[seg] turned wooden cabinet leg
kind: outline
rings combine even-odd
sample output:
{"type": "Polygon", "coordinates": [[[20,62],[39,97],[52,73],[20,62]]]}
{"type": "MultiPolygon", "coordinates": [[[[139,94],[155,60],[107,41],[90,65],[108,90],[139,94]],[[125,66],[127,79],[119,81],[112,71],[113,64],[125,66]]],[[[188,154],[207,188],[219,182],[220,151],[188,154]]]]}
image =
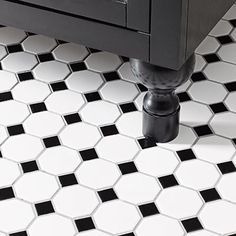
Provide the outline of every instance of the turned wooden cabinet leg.
{"type": "Polygon", "coordinates": [[[136,77],[137,77],[138,81],[145,85],[148,89],[143,101],[143,132],[144,136],[155,139],[158,142],[167,142],[172,140],[178,135],[179,129],[179,114],[180,110],[179,99],[175,93],[175,89],[179,86],[186,82],[193,72],[195,63],[195,55],[192,55],[181,68],[177,71],[165,68],[160,67],[141,61],[137,59],[130,59],[131,68],[136,77]]]}

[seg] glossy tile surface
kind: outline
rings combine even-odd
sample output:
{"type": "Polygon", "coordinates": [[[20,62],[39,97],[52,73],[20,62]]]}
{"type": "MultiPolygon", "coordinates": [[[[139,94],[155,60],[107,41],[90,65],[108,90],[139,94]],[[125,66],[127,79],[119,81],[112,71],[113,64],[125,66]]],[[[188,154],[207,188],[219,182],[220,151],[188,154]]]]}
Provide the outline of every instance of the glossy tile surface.
{"type": "Polygon", "coordinates": [[[196,51],[196,61],[195,72],[189,81],[176,90],[181,101],[180,134],[175,140],[164,144],[157,143],[144,139],[142,132],[142,102],[146,88],[138,83],[132,73],[126,58],[106,52],[99,51],[77,44],[69,43],[9,27],[0,26],[0,236],[232,236],[236,235],[236,66],[236,4],[209,34],[196,51]],[[220,59],[216,62],[209,62],[209,54],[213,54],[220,59]]]}

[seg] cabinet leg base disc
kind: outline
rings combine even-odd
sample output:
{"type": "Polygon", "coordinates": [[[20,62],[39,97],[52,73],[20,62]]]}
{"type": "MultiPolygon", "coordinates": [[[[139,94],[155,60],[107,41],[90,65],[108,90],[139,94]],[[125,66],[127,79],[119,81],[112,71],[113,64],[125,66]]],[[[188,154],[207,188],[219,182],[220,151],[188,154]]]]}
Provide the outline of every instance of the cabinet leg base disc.
{"type": "Polygon", "coordinates": [[[143,111],[143,133],[145,137],[150,138],[151,138],[157,142],[162,143],[168,142],[176,138],[179,132],[179,115],[180,107],[176,112],[170,115],[166,116],[159,116],[148,113],[144,108],[143,111]]]}

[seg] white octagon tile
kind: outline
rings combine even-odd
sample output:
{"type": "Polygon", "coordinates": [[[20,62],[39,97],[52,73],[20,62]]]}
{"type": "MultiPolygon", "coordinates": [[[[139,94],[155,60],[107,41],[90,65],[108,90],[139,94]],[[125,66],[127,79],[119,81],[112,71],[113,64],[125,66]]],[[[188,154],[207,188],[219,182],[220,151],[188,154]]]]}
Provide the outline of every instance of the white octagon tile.
{"type": "Polygon", "coordinates": [[[218,52],[218,54],[221,58],[224,61],[236,64],[236,59],[235,55],[236,51],[236,43],[231,43],[233,44],[223,45],[218,52]]]}
{"type": "Polygon", "coordinates": [[[236,214],[236,205],[230,203],[222,200],[220,201],[216,201],[209,203],[206,205],[204,207],[201,211],[199,215],[199,217],[201,220],[205,228],[214,232],[221,234],[228,234],[233,232],[236,231],[236,226],[235,222],[236,214]]]}
{"type": "Polygon", "coordinates": [[[0,60],[6,56],[7,54],[6,48],[2,45],[0,45],[0,60]]]}
{"type": "Polygon", "coordinates": [[[111,235],[95,229],[96,230],[91,230],[83,232],[80,233],[75,236],[111,236],[111,235]]]}
{"type": "Polygon", "coordinates": [[[132,83],[120,80],[117,80],[113,81],[106,83],[100,91],[104,99],[115,103],[120,103],[132,101],[138,95],[138,91],[134,84],[132,84],[132,83]]]}
{"type": "Polygon", "coordinates": [[[73,218],[76,217],[81,217],[92,213],[99,203],[98,199],[94,191],[91,190],[86,188],[79,185],[72,185],[74,186],[69,186],[65,188],[60,189],[60,190],[55,196],[53,200],[55,207],[56,212],[60,213],[73,218]]]}
{"type": "Polygon", "coordinates": [[[39,54],[49,52],[55,47],[56,47],[57,44],[55,40],[51,38],[41,35],[33,35],[29,37],[23,41],[22,45],[25,51],[27,51],[35,54],[39,54]]]}
{"type": "Polygon", "coordinates": [[[76,149],[82,149],[92,147],[96,144],[101,137],[101,136],[97,128],[93,126],[80,122],[66,127],[60,134],[60,138],[61,138],[63,144],[69,147],[76,149]]]}
{"type": "Polygon", "coordinates": [[[196,54],[195,58],[196,56],[196,64],[195,65],[194,72],[198,72],[202,70],[205,66],[207,63],[206,62],[201,55],[196,54]]]}
{"type": "Polygon", "coordinates": [[[66,83],[69,89],[82,93],[85,93],[97,90],[103,83],[103,81],[101,76],[99,73],[87,70],[85,70],[81,71],[73,72],[71,75],[70,74],[66,80],[66,83]]]}
{"type": "Polygon", "coordinates": [[[234,29],[231,34],[231,36],[235,42],[236,40],[236,29],[234,29]]]}
{"type": "Polygon", "coordinates": [[[175,174],[180,184],[194,189],[199,190],[209,188],[213,188],[220,176],[215,166],[211,164],[198,160],[190,160],[192,161],[182,162],[181,164],[178,168],[175,174]]]}
{"type": "Polygon", "coordinates": [[[104,101],[94,101],[96,102],[87,103],[80,112],[81,116],[86,122],[96,125],[102,125],[112,123],[114,123],[116,119],[120,116],[120,112],[117,106],[117,105],[104,101]]]}
{"type": "Polygon", "coordinates": [[[121,60],[120,59],[117,55],[107,52],[99,52],[92,54],[86,58],[85,62],[88,68],[95,71],[100,72],[107,72],[116,70],[121,64],[121,60]]]}
{"type": "Polygon", "coordinates": [[[25,119],[30,113],[28,108],[27,105],[23,104],[13,100],[8,100],[10,101],[1,102],[0,105],[1,116],[0,117],[0,124],[7,126],[13,125],[23,122],[25,119]]]}
{"type": "Polygon", "coordinates": [[[31,205],[18,199],[9,199],[11,200],[4,201],[0,201],[0,229],[3,231],[7,232],[18,231],[26,228],[29,224],[34,218],[34,213],[32,208],[31,205]]]}
{"type": "Polygon", "coordinates": [[[30,134],[41,137],[53,135],[55,135],[61,130],[64,125],[62,118],[59,115],[46,111],[38,113],[36,113],[33,114],[29,117],[28,117],[24,123],[25,131],[30,134]]]}
{"type": "Polygon", "coordinates": [[[8,138],[8,134],[5,127],[1,125],[0,126],[0,144],[1,144],[8,138]]]}
{"type": "Polygon", "coordinates": [[[202,206],[203,204],[199,196],[195,191],[185,188],[181,186],[176,186],[174,187],[168,188],[163,190],[158,197],[156,201],[157,206],[161,213],[163,213],[172,217],[180,219],[183,218],[190,217],[196,215],[202,206]]]}
{"type": "Polygon", "coordinates": [[[116,123],[119,133],[127,135],[132,137],[135,138],[143,136],[142,129],[142,113],[138,111],[134,112],[132,112],[126,113],[121,116],[116,123]]]}
{"type": "Polygon", "coordinates": [[[15,180],[19,177],[21,173],[19,168],[18,164],[15,163],[10,161],[3,158],[0,158],[0,185],[1,187],[5,186],[12,185],[15,180]]]}
{"type": "Polygon", "coordinates": [[[223,17],[223,19],[228,20],[235,19],[236,17],[236,5],[233,5],[229,10],[223,17]]]}
{"type": "Polygon", "coordinates": [[[220,194],[222,197],[222,198],[232,202],[236,203],[236,192],[234,186],[236,182],[236,173],[230,173],[226,175],[224,175],[222,176],[218,184],[217,185],[217,189],[220,194]]]}
{"type": "Polygon", "coordinates": [[[33,72],[34,74],[36,79],[46,82],[53,82],[65,79],[70,72],[68,66],[65,64],[61,62],[55,61],[50,61],[48,62],[41,63],[36,67],[34,68],[33,72]]]}
{"type": "Polygon", "coordinates": [[[26,52],[15,52],[17,53],[10,54],[1,61],[3,69],[8,70],[14,72],[19,72],[31,70],[38,62],[35,56],[26,52]]]}
{"type": "Polygon", "coordinates": [[[33,80],[29,80],[20,83],[15,86],[12,91],[13,97],[16,100],[26,103],[34,103],[43,101],[47,96],[51,93],[49,88],[46,84],[39,81],[33,80]]]}
{"type": "Polygon", "coordinates": [[[110,187],[114,185],[114,184],[120,176],[120,173],[116,165],[110,162],[100,159],[92,159],[94,160],[87,161],[82,163],[75,173],[80,183],[84,185],[94,189],[98,189],[110,187]]]}
{"type": "Polygon", "coordinates": [[[68,63],[76,61],[80,61],[84,59],[88,54],[86,47],[78,44],[72,43],[64,43],[66,44],[59,45],[53,52],[54,55],[56,59],[68,63]]]}
{"type": "Polygon", "coordinates": [[[188,89],[191,84],[191,82],[192,81],[188,80],[187,81],[176,89],[176,93],[184,92],[188,89]]]}
{"type": "Polygon", "coordinates": [[[198,47],[196,50],[196,53],[203,54],[207,54],[216,52],[217,50],[220,46],[219,42],[213,37],[209,36],[207,36],[198,47]]]}
{"type": "Polygon", "coordinates": [[[215,27],[211,30],[210,35],[215,36],[215,37],[222,36],[228,34],[229,34],[232,29],[233,28],[229,22],[224,20],[220,20],[215,27]]]}
{"type": "Polygon", "coordinates": [[[218,234],[213,233],[206,230],[200,230],[187,234],[187,236],[217,236],[218,234]]]}
{"type": "Polygon", "coordinates": [[[99,142],[96,148],[97,151],[100,157],[109,160],[113,162],[121,162],[133,159],[135,155],[138,151],[139,149],[135,141],[135,140],[132,139],[119,134],[118,135],[114,135],[105,137],[99,142]]]}
{"type": "Polygon", "coordinates": [[[72,91],[66,90],[62,90],[64,91],[58,91],[53,93],[45,100],[45,104],[46,104],[48,110],[57,113],[61,114],[77,112],[82,106],[84,104],[84,100],[81,94],[72,91]]]}
{"type": "Polygon", "coordinates": [[[223,86],[214,82],[205,80],[206,81],[201,81],[192,85],[188,91],[193,99],[196,101],[202,102],[208,104],[210,104],[220,102],[224,99],[227,94],[227,92],[223,86]],[[208,92],[211,91],[210,93],[208,92]]]}
{"type": "Polygon", "coordinates": [[[130,64],[131,63],[127,62],[125,63],[117,70],[120,76],[123,80],[126,80],[130,82],[137,83],[138,81],[133,73],[132,73],[130,64]]]}
{"type": "Polygon", "coordinates": [[[20,43],[26,36],[25,32],[22,30],[10,27],[1,27],[0,30],[0,40],[1,44],[7,45],[12,44],[20,43]]]}
{"type": "Polygon", "coordinates": [[[230,112],[226,112],[224,113],[218,114],[214,116],[210,123],[211,126],[216,134],[224,136],[230,138],[235,138],[236,136],[236,114],[230,112]]]}
{"type": "Polygon", "coordinates": [[[178,221],[159,214],[159,215],[152,216],[147,218],[143,219],[139,225],[136,230],[137,236],[157,235],[166,236],[174,236],[172,235],[179,236],[183,236],[184,234],[184,232],[178,221]]]}
{"type": "Polygon", "coordinates": [[[66,147],[60,146],[56,146],[58,147],[53,147],[49,149],[47,149],[39,156],[38,161],[42,170],[55,175],[60,175],[73,172],[78,166],[79,165],[81,161],[78,154],[79,153],[74,150],[70,149],[66,147]]]}
{"type": "Polygon", "coordinates": [[[64,235],[70,236],[74,236],[75,234],[75,230],[72,221],[66,218],[56,214],[51,214],[43,217],[37,218],[29,228],[28,230],[29,234],[29,236],[43,236],[41,235],[48,236],[53,236],[51,235],[60,236],[66,236],[64,235]]]}
{"type": "Polygon", "coordinates": [[[147,176],[141,173],[134,173],[122,176],[116,184],[114,188],[119,198],[120,199],[136,204],[153,201],[155,197],[156,197],[160,190],[160,188],[157,182],[154,178],[147,176]]]}
{"type": "Polygon", "coordinates": [[[154,148],[150,148],[142,150],[135,159],[135,163],[139,171],[149,174],[156,177],[163,176],[173,173],[173,172],[179,163],[175,155],[172,151],[167,150],[157,147],[152,147],[154,148]]]}
{"type": "Polygon", "coordinates": [[[1,149],[4,157],[11,159],[18,162],[22,162],[36,158],[39,153],[43,150],[43,146],[39,138],[34,137],[27,134],[19,134],[21,135],[12,136],[3,144],[1,149]]]}
{"type": "Polygon", "coordinates": [[[158,145],[161,147],[168,148],[166,149],[174,150],[176,151],[190,148],[192,146],[196,139],[196,135],[194,133],[191,128],[181,125],[179,127],[179,135],[173,140],[168,143],[159,143],[158,145]]]}
{"type": "Polygon", "coordinates": [[[52,176],[48,174],[44,173],[40,171],[34,171],[36,172],[31,172],[23,175],[20,179],[18,179],[14,185],[14,188],[17,196],[21,199],[31,202],[36,202],[45,200],[50,199],[57,190],[59,187],[55,177],[52,176]]]}
{"type": "Polygon", "coordinates": [[[135,103],[139,111],[142,111],[143,107],[143,100],[146,93],[144,92],[140,94],[139,94],[137,98],[135,99],[135,103]]]}
{"type": "Polygon", "coordinates": [[[190,101],[182,103],[181,102],[180,121],[180,122],[186,125],[193,127],[200,125],[202,125],[208,123],[208,122],[213,115],[207,106],[196,102],[194,101],[190,101]],[[198,115],[201,114],[201,116],[198,115]]]}
{"type": "Polygon", "coordinates": [[[102,204],[95,213],[94,216],[95,221],[99,229],[115,234],[120,234],[124,232],[131,231],[132,231],[140,219],[140,217],[137,210],[134,206],[124,202],[117,200],[113,201],[110,201],[102,204]]]}
{"type": "Polygon", "coordinates": [[[7,91],[11,89],[17,82],[17,79],[14,73],[6,71],[0,70],[0,90],[3,91],[7,91]]]}
{"type": "Polygon", "coordinates": [[[215,81],[221,83],[225,83],[235,81],[236,67],[236,65],[224,62],[221,61],[221,62],[212,63],[208,64],[204,70],[205,75],[207,76],[209,80],[215,81]]]}
{"type": "Polygon", "coordinates": [[[232,143],[228,140],[224,138],[217,136],[211,136],[207,137],[201,137],[193,147],[193,150],[198,158],[201,159],[214,163],[220,163],[225,162],[230,160],[235,152],[236,151],[232,143]]]}
{"type": "Polygon", "coordinates": [[[236,98],[236,92],[232,92],[234,93],[229,93],[228,97],[226,98],[225,103],[229,109],[230,110],[234,112],[236,112],[236,102],[235,104],[236,98]]]}

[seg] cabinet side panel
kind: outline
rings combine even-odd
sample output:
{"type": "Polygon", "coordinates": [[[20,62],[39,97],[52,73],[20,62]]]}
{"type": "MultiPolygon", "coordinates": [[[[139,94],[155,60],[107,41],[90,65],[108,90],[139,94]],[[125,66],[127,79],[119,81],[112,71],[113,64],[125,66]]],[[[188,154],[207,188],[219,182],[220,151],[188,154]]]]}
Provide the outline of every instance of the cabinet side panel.
{"type": "Polygon", "coordinates": [[[227,11],[233,4],[236,0],[189,0],[188,26],[187,47],[186,58],[188,58],[194,51],[201,42],[208,34],[211,30],[224,15],[227,11]]]}

